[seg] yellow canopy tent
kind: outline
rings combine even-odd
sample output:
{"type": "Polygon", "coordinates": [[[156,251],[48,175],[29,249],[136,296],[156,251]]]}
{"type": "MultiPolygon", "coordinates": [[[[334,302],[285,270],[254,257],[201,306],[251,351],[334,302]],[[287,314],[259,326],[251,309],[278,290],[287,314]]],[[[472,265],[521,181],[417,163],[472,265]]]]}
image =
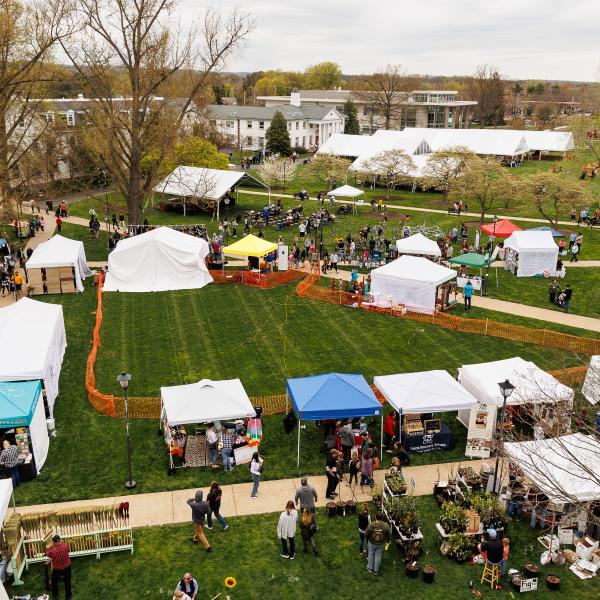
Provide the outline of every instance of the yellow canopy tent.
{"type": "Polygon", "coordinates": [[[228,256],[247,257],[251,257],[260,258],[278,249],[278,245],[250,234],[224,248],[223,253],[228,256]]]}

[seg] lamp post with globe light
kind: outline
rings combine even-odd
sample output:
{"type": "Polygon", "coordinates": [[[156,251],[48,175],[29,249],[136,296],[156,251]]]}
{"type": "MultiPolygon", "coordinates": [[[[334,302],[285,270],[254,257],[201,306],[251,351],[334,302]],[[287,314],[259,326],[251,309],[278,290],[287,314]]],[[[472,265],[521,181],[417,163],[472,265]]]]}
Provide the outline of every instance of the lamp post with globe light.
{"type": "Polygon", "coordinates": [[[131,451],[129,429],[128,404],[128,387],[131,380],[131,375],[125,372],[118,374],[117,381],[123,390],[124,394],[125,420],[126,431],[127,453],[128,478],[124,486],[128,489],[132,489],[137,485],[136,481],[132,479],[131,451]]]}

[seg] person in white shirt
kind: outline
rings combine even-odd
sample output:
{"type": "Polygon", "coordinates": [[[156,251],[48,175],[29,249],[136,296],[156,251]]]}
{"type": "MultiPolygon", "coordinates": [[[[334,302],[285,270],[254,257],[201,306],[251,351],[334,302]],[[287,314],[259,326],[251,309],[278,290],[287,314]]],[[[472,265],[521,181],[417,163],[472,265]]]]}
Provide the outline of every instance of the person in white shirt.
{"type": "Polygon", "coordinates": [[[206,440],[210,463],[213,468],[217,468],[218,445],[219,437],[216,432],[215,427],[213,423],[209,423],[207,427],[206,436],[206,440]]]}
{"type": "Polygon", "coordinates": [[[336,273],[338,272],[338,268],[337,267],[339,259],[339,257],[336,250],[334,250],[330,257],[330,264],[332,269],[334,269],[336,273]]]}
{"type": "Polygon", "coordinates": [[[258,490],[260,482],[262,469],[263,459],[260,457],[258,452],[254,452],[250,465],[250,472],[252,476],[253,481],[253,485],[251,494],[251,498],[255,498],[258,497],[258,490]]]}
{"type": "Polygon", "coordinates": [[[280,556],[291,560],[295,559],[295,538],[297,519],[298,514],[295,508],[294,502],[291,500],[287,502],[285,510],[281,513],[277,528],[277,533],[282,545],[282,552],[280,556]]]}
{"type": "Polygon", "coordinates": [[[299,235],[302,239],[305,235],[306,229],[306,225],[303,221],[299,223],[298,229],[299,227],[299,235]]]}

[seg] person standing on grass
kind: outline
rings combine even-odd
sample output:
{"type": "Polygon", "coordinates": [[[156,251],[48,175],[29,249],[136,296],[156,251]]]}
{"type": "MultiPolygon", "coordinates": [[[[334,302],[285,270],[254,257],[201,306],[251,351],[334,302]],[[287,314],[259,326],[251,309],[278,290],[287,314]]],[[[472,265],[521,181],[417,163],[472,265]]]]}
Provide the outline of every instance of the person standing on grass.
{"type": "Polygon", "coordinates": [[[119,224],[120,228],[124,230],[125,228],[125,219],[123,213],[120,213],[119,216],[119,224]]]}
{"type": "Polygon", "coordinates": [[[94,219],[93,227],[94,235],[94,236],[97,240],[99,236],[100,226],[100,221],[99,223],[98,219],[94,219]]]}
{"type": "Polygon", "coordinates": [[[569,245],[568,249],[570,250],[575,242],[577,237],[577,233],[573,232],[569,235],[569,245]]]}
{"type": "Polygon", "coordinates": [[[396,429],[395,412],[391,412],[386,415],[384,422],[384,446],[387,453],[393,453],[393,444],[395,437],[396,433],[396,429]]]}
{"type": "Polygon", "coordinates": [[[234,438],[230,430],[224,427],[221,436],[221,453],[223,465],[225,471],[229,471],[233,470],[231,456],[233,445],[234,438]]]}
{"type": "Polygon", "coordinates": [[[471,280],[468,280],[466,284],[463,289],[465,310],[471,309],[471,301],[474,289],[471,280]]]}
{"type": "Polygon", "coordinates": [[[570,285],[568,283],[563,293],[563,300],[562,304],[563,306],[564,312],[568,312],[569,306],[572,296],[573,291],[570,285]]]}
{"type": "Polygon", "coordinates": [[[358,515],[358,527],[360,543],[360,547],[359,552],[361,555],[366,553],[365,544],[365,533],[368,527],[371,522],[371,518],[369,512],[369,507],[368,503],[364,503],[361,511],[358,515]]]}
{"type": "Polygon", "coordinates": [[[367,541],[367,547],[368,557],[367,570],[374,575],[379,573],[383,550],[390,543],[391,537],[391,533],[390,526],[383,521],[383,515],[381,511],[376,512],[375,520],[368,525],[365,531],[365,537],[367,541]]]}
{"type": "Polygon", "coordinates": [[[210,506],[203,498],[203,494],[202,490],[198,490],[195,495],[195,497],[187,500],[187,503],[190,507],[192,511],[192,518],[195,528],[195,534],[191,540],[196,545],[200,540],[206,552],[212,552],[212,548],[205,535],[203,530],[205,521],[208,515],[210,515],[210,506]]]}
{"type": "Polygon", "coordinates": [[[287,502],[285,510],[281,513],[277,528],[277,534],[281,541],[282,549],[280,556],[291,560],[295,559],[295,540],[296,526],[298,514],[294,506],[294,502],[291,500],[287,502]]]}
{"type": "Polygon", "coordinates": [[[190,598],[190,600],[195,600],[199,590],[199,587],[197,582],[190,572],[184,574],[183,578],[179,582],[176,588],[175,592],[182,592],[190,598]]]}
{"type": "Polygon", "coordinates": [[[314,519],[313,513],[306,507],[302,512],[300,527],[300,530],[303,543],[303,552],[307,554],[309,542],[311,546],[314,554],[316,557],[318,554],[314,538],[317,528],[314,519]]]}
{"type": "Polygon", "coordinates": [[[560,293],[561,289],[556,279],[554,280],[553,280],[549,288],[549,301],[552,305],[556,303],[556,298],[558,293],[560,293]]]}
{"type": "Polygon", "coordinates": [[[250,472],[252,476],[253,481],[253,485],[251,494],[251,498],[255,498],[259,496],[258,491],[261,477],[263,461],[258,452],[254,452],[249,467],[250,472]]]}
{"type": "Polygon", "coordinates": [[[210,508],[210,512],[207,516],[207,528],[212,530],[212,513],[222,526],[225,532],[229,527],[227,522],[220,513],[220,509],[222,496],[222,490],[217,481],[213,481],[207,496],[207,500],[210,508]]]}
{"type": "Polygon", "coordinates": [[[318,496],[314,487],[308,484],[307,477],[301,477],[301,487],[297,489],[295,496],[295,503],[300,506],[301,511],[310,510],[308,511],[314,516],[316,508],[314,503],[318,501],[318,496]]]}
{"type": "Polygon", "coordinates": [[[71,578],[71,569],[70,548],[68,544],[63,542],[58,534],[52,538],[52,544],[47,545],[46,554],[47,559],[46,563],[51,565],[52,570],[51,581],[52,596],[53,600],[59,599],[59,583],[61,579],[64,581],[66,600],[72,599],[71,578]]]}
{"type": "Polygon", "coordinates": [[[501,569],[500,571],[501,577],[505,577],[507,573],[507,569],[508,561],[510,550],[510,540],[507,536],[502,539],[503,549],[503,556],[501,562],[501,569]]]}
{"type": "Polygon", "coordinates": [[[56,223],[57,232],[60,233],[61,231],[62,226],[63,222],[61,217],[59,215],[56,219],[55,223],[56,223]]]}
{"type": "Polygon", "coordinates": [[[15,271],[12,276],[12,280],[15,290],[15,295],[17,299],[21,297],[22,287],[24,282],[23,277],[19,272],[15,271]]]}
{"type": "Polygon", "coordinates": [[[575,242],[571,248],[571,257],[570,262],[578,262],[578,257],[579,251],[580,249],[578,244],[576,243],[575,242]]]}

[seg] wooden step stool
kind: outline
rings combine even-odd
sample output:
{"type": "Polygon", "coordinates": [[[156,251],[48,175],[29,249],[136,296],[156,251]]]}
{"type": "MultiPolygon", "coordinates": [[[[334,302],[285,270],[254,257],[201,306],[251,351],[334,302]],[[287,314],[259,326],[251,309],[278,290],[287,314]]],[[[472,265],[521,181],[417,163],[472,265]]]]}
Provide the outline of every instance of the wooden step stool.
{"type": "Polygon", "coordinates": [[[499,563],[491,563],[486,560],[481,580],[482,585],[485,582],[489,582],[492,590],[499,584],[499,563]]]}

